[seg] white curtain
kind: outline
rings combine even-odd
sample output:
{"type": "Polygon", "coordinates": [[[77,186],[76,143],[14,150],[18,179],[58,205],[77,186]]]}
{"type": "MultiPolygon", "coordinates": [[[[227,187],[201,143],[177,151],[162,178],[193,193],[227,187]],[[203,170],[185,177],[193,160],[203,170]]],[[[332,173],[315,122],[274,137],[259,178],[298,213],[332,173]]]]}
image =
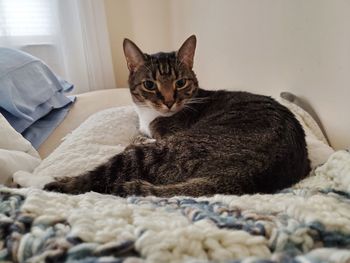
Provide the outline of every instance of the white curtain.
{"type": "Polygon", "coordinates": [[[54,72],[61,76],[75,85],[75,89],[74,93],[80,93],[98,89],[113,88],[115,84],[111,54],[104,7],[104,1],[98,0],[0,0],[0,46],[18,48],[40,58],[48,64],[54,72]]]}

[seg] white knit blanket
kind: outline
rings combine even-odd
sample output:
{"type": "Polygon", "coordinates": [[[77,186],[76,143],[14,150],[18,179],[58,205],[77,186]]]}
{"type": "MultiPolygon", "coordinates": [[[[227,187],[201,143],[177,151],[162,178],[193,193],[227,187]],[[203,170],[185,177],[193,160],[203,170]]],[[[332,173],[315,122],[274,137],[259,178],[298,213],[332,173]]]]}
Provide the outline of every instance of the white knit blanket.
{"type": "Polygon", "coordinates": [[[132,197],[125,199],[113,196],[91,193],[75,196],[47,192],[37,189],[0,189],[0,260],[24,262],[125,262],[234,262],[286,262],[350,262],[350,153],[346,151],[338,151],[332,155],[328,161],[317,169],[294,189],[288,189],[273,195],[218,196],[197,198],[183,197],[166,198],[146,197],[132,197]]]}
{"type": "MultiPolygon", "coordinates": [[[[335,152],[326,144],[321,132],[309,115],[293,105],[288,105],[302,124],[306,132],[309,154],[315,167],[329,159],[326,163],[313,171],[310,176],[292,188],[273,195],[218,196],[197,198],[185,197],[162,198],[150,197],[130,197],[126,199],[113,196],[91,193],[75,196],[48,192],[32,188],[14,189],[0,188],[0,261],[32,262],[168,262],[350,262],[350,154],[346,151],[335,152]]],[[[31,173],[20,172],[16,173],[14,179],[23,186],[31,186],[39,188],[58,177],[76,176],[87,170],[91,169],[115,154],[123,150],[137,132],[137,116],[130,107],[112,109],[96,114],[66,138],[60,146],[31,173]]]]}

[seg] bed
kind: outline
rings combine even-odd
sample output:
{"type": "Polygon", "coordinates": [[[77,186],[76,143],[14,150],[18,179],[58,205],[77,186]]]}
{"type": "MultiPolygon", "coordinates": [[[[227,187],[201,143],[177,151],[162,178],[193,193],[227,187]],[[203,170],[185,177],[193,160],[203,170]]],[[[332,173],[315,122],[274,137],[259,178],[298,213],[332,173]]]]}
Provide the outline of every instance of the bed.
{"type": "Polygon", "coordinates": [[[98,165],[125,148],[137,133],[137,116],[133,109],[127,89],[113,89],[77,95],[76,100],[63,120],[40,146],[37,151],[2,118],[0,122],[0,150],[14,155],[1,164],[11,166],[7,171],[12,174],[10,178],[2,179],[5,184],[0,187],[0,262],[7,262],[210,262],[350,262],[350,153],[346,150],[334,151],[328,144],[326,137],[319,124],[291,94],[284,94],[279,100],[291,110],[302,124],[307,135],[308,148],[313,170],[307,178],[292,187],[271,195],[263,194],[237,196],[223,195],[196,198],[185,196],[166,198],[132,196],[124,198],[91,192],[80,195],[70,195],[48,192],[40,190],[45,184],[61,177],[76,176],[98,165]]]}
{"type": "Polygon", "coordinates": [[[32,186],[19,189],[2,187],[0,191],[1,200],[0,217],[1,241],[0,260],[13,262],[237,262],[347,262],[350,258],[350,153],[344,150],[331,153],[327,161],[317,165],[308,178],[297,185],[273,195],[218,196],[197,198],[185,197],[162,198],[133,196],[125,199],[91,192],[76,196],[46,192],[38,189],[44,184],[60,176],[74,176],[111,156],[125,147],[132,136],[137,133],[137,117],[130,105],[127,89],[115,89],[79,95],[75,104],[65,119],[38,149],[43,161],[31,172],[15,172],[15,180],[24,186],[32,186]],[[96,142],[96,136],[102,129],[106,134],[96,142]],[[89,165],[83,160],[89,159],[89,165]],[[79,158],[71,158],[80,154],[79,158]]]}

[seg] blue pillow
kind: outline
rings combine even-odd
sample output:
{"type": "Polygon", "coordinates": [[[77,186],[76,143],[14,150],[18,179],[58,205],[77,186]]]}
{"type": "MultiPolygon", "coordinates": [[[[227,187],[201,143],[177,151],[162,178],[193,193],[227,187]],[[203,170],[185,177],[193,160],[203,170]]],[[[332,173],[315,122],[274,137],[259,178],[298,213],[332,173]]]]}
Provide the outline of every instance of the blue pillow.
{"type": "Polygon", "coordinates": [[[58,77],[39,59],[21,51],[7,48],[0,48],[0,111],[14,128],[21,133],[37,120],[49,113],[51,110],[63,107],[73,102],[63,94],[73,89],[73,85],[58,77]]]}
{"type": "MultiPolygon", "coordinates": [[[[34,123],[22,133],[22,136],[31,142],[31,143],[35,149],[38,149],[41,144],[47,139],[54,130],[64,119],[68,113],[71,105],[67,106],[53,110],[45,116],[40,119],[34,123]]],[[[73,95],[68,97],[74,102],[76,98],[73,95]]]]}

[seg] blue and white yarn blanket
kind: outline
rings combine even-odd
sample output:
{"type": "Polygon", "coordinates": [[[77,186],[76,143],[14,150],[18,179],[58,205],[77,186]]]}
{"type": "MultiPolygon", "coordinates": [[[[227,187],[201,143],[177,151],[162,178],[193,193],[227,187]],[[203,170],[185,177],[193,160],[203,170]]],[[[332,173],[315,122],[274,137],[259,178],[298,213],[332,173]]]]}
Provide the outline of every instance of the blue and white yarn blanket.
{"type": "Polygon", "coordinates": [[[270,195],[255,195],[235,196],[219,195],[212,197],[191,198],[187,197],[160,198],[152,197],[132,197],[125,199],[113,196],[91,193],[75,196],[47,192],[31,188],[19,189],[0,188],[0,262],[104,262],[122,262],[127,263],[150,262],[268,262],[350,262],[350,153],[346,151],[338,151],[323,165],[319,167],[306,179],[292,188],[270,195]]]}

